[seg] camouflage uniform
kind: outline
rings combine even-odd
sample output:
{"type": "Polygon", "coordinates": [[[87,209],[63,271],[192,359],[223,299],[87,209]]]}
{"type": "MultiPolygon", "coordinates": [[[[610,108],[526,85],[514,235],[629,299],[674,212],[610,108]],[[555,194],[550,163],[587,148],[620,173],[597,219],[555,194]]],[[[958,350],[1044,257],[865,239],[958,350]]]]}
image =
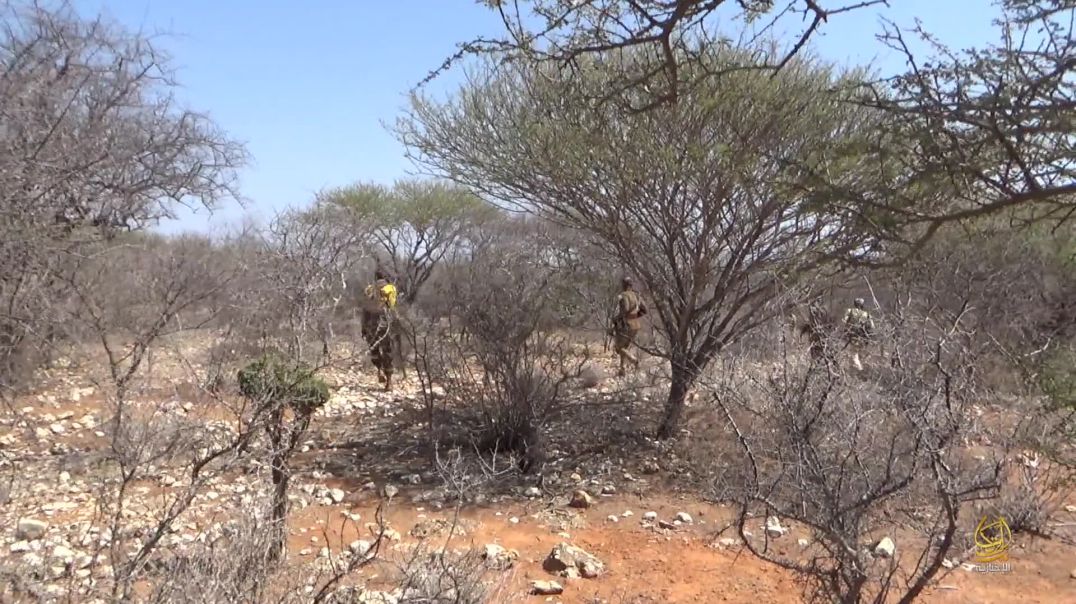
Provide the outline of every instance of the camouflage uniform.
{"type": "Polygon", "coordinates": [[[857,370],[861,371],[863,367],[859,354],[864,351],[869,342],[875,326],[870,314],[866,311],[863,299],[857,298],[854,302],[853,307],[847,310],[843,320],[846,330],[847,343],[852,347],[853,355],[853,364],[857,370]]]}
{"type": "Polygon", "coordinates": [[[616,297],[616,305],[617,309],[611,332],[614,342],[614,349],[619,357],[619,375],[625,375],[625,363],[631,363],[634,367],[638,367],[639,361],[629,350],[641,328],[640,317],[646,313],[646,309],[639,296],[631,287],[631,282],[625,278],[623,291],[616,297]]]}
{"type": "Polygon", "coordinates": [[[390,389],[393,370],[393,329],[395,322],[396,288],[381,275],[377,280],[365,289],[366,301],[362,314],[362,334],[370,349],[371,360],[378,372],[378,378],[385,386],[386,390],[390,389]]]}

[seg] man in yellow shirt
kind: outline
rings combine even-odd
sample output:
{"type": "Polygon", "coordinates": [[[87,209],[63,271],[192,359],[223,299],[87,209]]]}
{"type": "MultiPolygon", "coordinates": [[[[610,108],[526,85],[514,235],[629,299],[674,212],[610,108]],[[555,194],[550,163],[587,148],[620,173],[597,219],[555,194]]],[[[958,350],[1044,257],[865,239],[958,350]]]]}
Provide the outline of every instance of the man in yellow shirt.
{"type": "Polygon", "coordinates": [[[362,333],[369,347],[372,361],[378,372],[378,379],[384,386],[386,391],[391,390],[392,385],[393,363],[392,336],[398,292],[396,288],[388,279],[386,274],[379,269],[374,273],[375,281],[365,288],[365,302],[362,315],[362,333]]]}

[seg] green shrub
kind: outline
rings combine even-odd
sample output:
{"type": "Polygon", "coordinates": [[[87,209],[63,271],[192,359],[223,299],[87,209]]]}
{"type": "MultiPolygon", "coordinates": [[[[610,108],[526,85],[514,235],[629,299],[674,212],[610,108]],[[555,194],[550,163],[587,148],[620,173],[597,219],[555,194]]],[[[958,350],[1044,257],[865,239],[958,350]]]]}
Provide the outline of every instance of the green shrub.
{"type": "Polygon", "coordinates": [[[266,354],[242,369],[238,373],[238,384],[243,395],[253,400],[276,402],[290,406],[298,415],[309,415],[325,404],[329,398],[329,390],[327,384],[310,370],[304,367],[284,362],[275,355],[266,354]]]}

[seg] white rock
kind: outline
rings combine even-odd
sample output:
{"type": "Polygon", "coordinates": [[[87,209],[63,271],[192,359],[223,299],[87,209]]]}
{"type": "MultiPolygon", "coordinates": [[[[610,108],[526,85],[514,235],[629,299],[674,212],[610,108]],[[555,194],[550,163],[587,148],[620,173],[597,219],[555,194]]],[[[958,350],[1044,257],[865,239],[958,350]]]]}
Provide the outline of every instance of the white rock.
{"type": "Polygon", "coordinates": [[[657,520],[658,516],[657,512],[653,511],[649,511],[643,514],[643,520],[652,521],[657,520]]]}
{"type": "Polygon", "coordinates": [[[718,544],[723,547],[732,547],[740,545],[740,540],[736,538],[731,538],[728,537],[719,539],[718,544]]]}
{"type": "Polygon", "coordinates": [[[512,524],[518,524],[520,521],[518,517],[512,517],[507,521],[512,524]]]}
{"type": "Polygon", "coordinates": [[[365,540],[357,540],[350,543],[348,547],[351,552],[356,555],[364,555],[371,549],[373,544],[369,541],[365,540]]]}
{"type": "Polygon", "coordinates": [[[892,539],[888,537],[884,537],[874,548],[874,554],[879,557],[888,558],[892,557],[895,551],[895,545],[892,539]]]}
{"type": "Polygon", "coordinates": [[[36,438],[40,440],[47,439],[51,437],[51,433],[48,429],[39,426],[34,429],[34,433],[36,438]]]}
{"type": "Polygon", "coordinates": [[[72,563],[76,557],[76,553],[70,549],[61,545],[55,546],[52,551],[52,558],[61,562],[66,565],[72,563]]]}
{"type": "Polygon", "coordinates": [[[53,434],[63,434],[66,430],[62,424],[58,423],[52,423],[49,428],[53,434]]]}
{"type": "Polygon", "coordinates": [[[11,553],[22,553],[31,551],[31,545],[28,541],[23,540],[14,542],[10,545],[9,549],[11,553]]]}
{"type": "Polygon", "coordinates": [[[32,540],[39,539],[44,536],[49,525],[43,521],[31,518],[22,518],[18,520],[16,530],[16,539],[25,539],[32,540]]]}
{"type": "Polygon", "coordinates": [[[298,552],[298,555],[303,556],[307,556],[311,554],[312,550],[309,548],[304,548],[298,552]]]}
{"type": "Polygon", "coordinates": [[[528,488],[524,491],[524,496],[531,498],[535,498],[541,496],[541,491],[537,486],[533,486],[528,488]]]}
{"type": "Polygon", "coordinates": [[[802,538],[797,541],[799,547],[804,548],[809,547],[810,545],[810,541],[806,539],[802,538]]]}
{"type": "Polygon", "coordinates": [[[676,514],[675,520],[683,524],[691,524],[693,521],[692,517],[686,512],[680,512],[676,514]]]}
{"type": "Polygon", "coordinates": [[[343,501],[345,497],[345,492],[341,489],[335,488],[330,490],[330,497],[333,503],[339,503],[343,501]]]}
{"type": "Polygon", "coordinates": [[[1064,509],[1068,512],[1072,513],[1076,513],[1076,505],[1066,505],[1064,509]]]}
{"type": "Polygon", "coordinates": [[[71,477],[69,472],[65,471],[63,471],[59,473],[59,480],[61,483],[65,483],[69,482],[71,477]]]}
{"type": "Polygon", "coordinates": [[[769,516],[766,521],[765,526],[765,530],[768,536],[772,538],[776,538],[782,536],[788,532],[787,528],[781,526],[779,519],[775,516],[769,516]]]}
{"type": "Polygon", "coordinates": [[[537,580],[531,582],[531,593],[535,595],[557,595],[563,593],[563,587],[557,581],[551,581],[537,580]]]}
{"type": "Polygon", "coordinates": [[[632,517],[634,513],[630,510],[626,510],[620,515],[625,518],[632,517]]]}
{"type": "Polygon", "coordinates": [[[619,521],[619,517],[616,515],[610,515],[606,517],[608,521],[613,523],[617,523],[619,521]]]}

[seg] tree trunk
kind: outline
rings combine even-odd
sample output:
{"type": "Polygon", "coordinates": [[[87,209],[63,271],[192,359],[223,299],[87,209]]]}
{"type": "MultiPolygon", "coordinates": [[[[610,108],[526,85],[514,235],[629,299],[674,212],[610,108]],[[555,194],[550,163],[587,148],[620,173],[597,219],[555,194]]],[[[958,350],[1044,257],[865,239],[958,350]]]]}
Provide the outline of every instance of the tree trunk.
{"type": "Polygon", "coordinates": [[[271,477],[273,488],[271,518],[271,524],[274,534],[274,542],[268,557],[272,561],[283,559],[286,549],[288,506],[288,489],[290,478],[290,472],[288,466],[289,451],[285,448],[284,439],[283,410],[279,409],[274,411],[270,420],[269,431],[270,442],[273,449],[271,456],[271,477]]]}
{"type": "Polygon", "coordinates": [[[695,375],[684,367],[685,363],[672,361],[671,383],[662,419],[657,432],[657,438],[664,440],[674,437],[678,431],[688,393],[695,379],[695,375]]]}

